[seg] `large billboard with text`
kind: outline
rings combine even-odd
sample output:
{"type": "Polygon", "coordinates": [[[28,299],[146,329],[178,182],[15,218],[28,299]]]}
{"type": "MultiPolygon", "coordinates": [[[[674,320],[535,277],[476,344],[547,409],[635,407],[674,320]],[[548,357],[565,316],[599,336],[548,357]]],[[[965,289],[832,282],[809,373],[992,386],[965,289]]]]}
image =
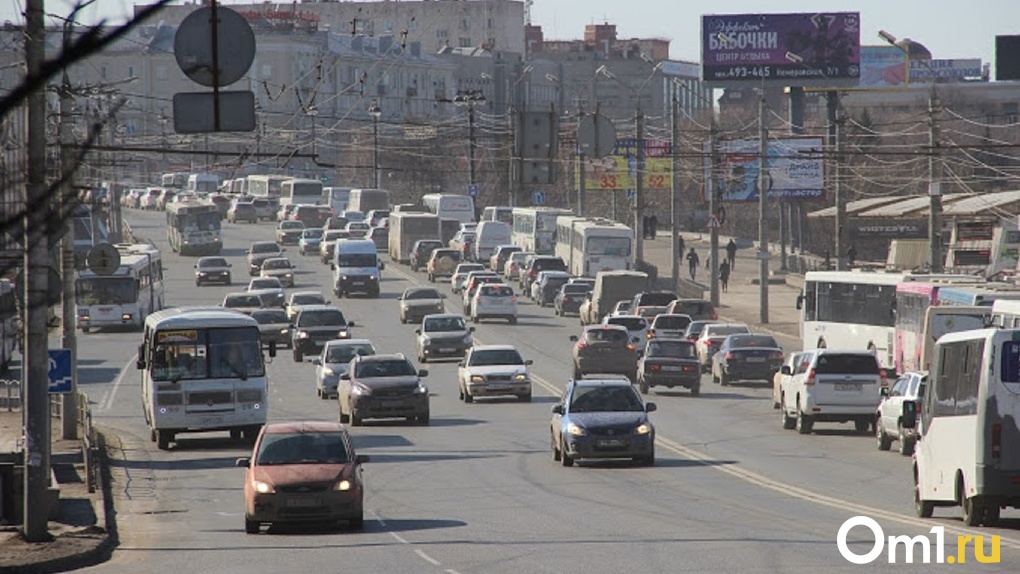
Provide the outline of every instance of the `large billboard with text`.
{"type": "MultiPolygon", "coordinates": [[[[627,190],[636,188],[637,172],[637,142],[633,139],[618,139],[613,153],[602,158],[585,158],[585,166],[586,188],[590,190],[627,190]]],[[[670,142],[666,140],[645,139],[645,168],[643,172],[643,189],[650,190],[670,189],[672,176],[672,163],[670,142]]]]}
{"type": "MultiPolygon", "coordinates": [[[[819,137],[792,137],[769,140],[767,151],[767,199],[779,199],[796,201],[807,200],[821,200],[825,198],[824,182],[823,139],[819,137]]],[[[742,140],[728,140],[720,142],[717,149],[718,163],[714,178],[719,200],[731,202],[759,201],[759,140],[742,140]]],[[[710,150],[706,141],[705,147],[704,174],[707,180],[711,171],[710,150]]]]}
{"type": "Polygon", "coordinates": [[[717,86],[742,85],[839,87],[857,85],[860,74],[860,14],[855,12],[826,13],[702,15],[702,60],[703,80],[717,86]]]}

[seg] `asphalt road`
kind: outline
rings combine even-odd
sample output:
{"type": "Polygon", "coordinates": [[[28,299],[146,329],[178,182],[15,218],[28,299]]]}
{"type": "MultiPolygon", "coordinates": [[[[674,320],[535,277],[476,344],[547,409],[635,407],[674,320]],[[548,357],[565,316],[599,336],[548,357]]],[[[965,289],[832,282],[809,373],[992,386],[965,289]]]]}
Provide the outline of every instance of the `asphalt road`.
{"type": "MultiPolygon", "coordinates": [[[[133,368],[139,334],[98,332],[78,336],[82,386],[91,398],[96,421],[118,434],[112,469],[120,545],[111,562],[85,571],[108,573],[255,572],[397,572],[496,573],[741,572],[858,571],[837,550],[836,535],[844,521],[860,514],[876,519],[886,535],[922,535],[938,524],[946,528],[946,554],[956,555],[957,534],[1001,535],[1001,564],[976,564],[972,551],[956,571],[1013,572],[1020,566],[1020,511],[1005,511],[1000,529],[964,528],[955,509],[937,509],[934,521],[913,517],[909,458],[875,449],[873,437],[854,435],[850,425],[819,425],[814,436],[781,430],[768,385],[744,385],[722,388],[703,378],[702,397],[692,398],[684,391],[648,395],[660,407],[651,417],[657,429],[657,461],[654,469],[604,463],[564,469],[552,461],[549,445],[550,408],[570,375],[569,335],[579,332],[577,318],[562,319],[521,299],[519,324],[483,323],[477,327],[476,342],[515,344],[533,362],[534,400],[531,404],[495,400],[457,401],[455,362],[428,364],[432,422],[428,428],[375,420],[351,431],[358,449],[373,459],[366,466],[366,524],[363,532],[278,529],[254,537],[243,532],[242,473],[233,460],[250,453],[221,433],[182,435],[178,448],[162,453],[150,442],[140,409],[139,373],[133,368]]],[[[287,250],[299,267],[296,289],[320,288],[355,321],[354,336],[371,338],[381,352],[401,351],[414,359],[413,326],[398,323],[396,296],[408,285],[427,282],[424,275],[387,261],[381,298],[336,301],[330,294],[329,270],[316,259],[287,250]]],[[[234,264],[234,287],[194,287],[192,259],[169,252],[162,213],[125,212],[136,234],[153,240],[164,253],[168,305],[217,304],[227,292],[243,290],[248,280],[243,251],[252,240],[272,240],[273,225],[226,225],[226,255],[234,264]]],[[[316,398],[310,358],[296,365],[285,350],[270,364],[270,420],[337,420],[336,402],[316,398]]],[[[872,548],[873,534],[859,527],[850,533],[850,548],[862,555],[872,548]]],[[[903,565],[891,565],[884,551],[872,566],[877,571],[923,571],[931,567],[903,565]]],[[[448,309],[459,309],[459,298],[450,297],[448,309]]]]}

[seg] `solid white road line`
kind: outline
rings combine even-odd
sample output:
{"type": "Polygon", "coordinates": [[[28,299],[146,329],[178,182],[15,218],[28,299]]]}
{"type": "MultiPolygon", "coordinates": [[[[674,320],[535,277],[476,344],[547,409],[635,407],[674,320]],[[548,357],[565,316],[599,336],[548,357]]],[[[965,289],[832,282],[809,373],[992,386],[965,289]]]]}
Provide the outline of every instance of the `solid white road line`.
{"type": "Polygon", "coordinates": [[[101,411],[105,411],[111,408],[118,389],[129,370],[134,367],[137,357],[137,352],[122,368],[114,382],[114,383],[97,410],[101,411]]]}

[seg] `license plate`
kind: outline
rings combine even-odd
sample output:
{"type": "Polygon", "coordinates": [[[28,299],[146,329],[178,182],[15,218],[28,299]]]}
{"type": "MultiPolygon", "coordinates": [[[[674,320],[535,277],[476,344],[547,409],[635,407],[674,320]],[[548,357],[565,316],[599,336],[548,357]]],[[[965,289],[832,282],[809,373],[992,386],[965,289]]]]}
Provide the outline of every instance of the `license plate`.
{"type": "Polygon", "coordinates": [[[98,310],[100,315],[107,315],[111,313],[111,309],[105,308],[99,308],[98,310]]]}
{"type": "Polygon", "coordinates": [[[491,385],[491,384],[486,387],[487,389],[492,391],[505,390],[509,388],[507,385],[500,384],[498,385],[491,385]]]}
{"type": "Polygon", "coordinates": [[[847,391],[862,392],[862,384],[858,383],[838,383],[834,385],[835,391],[847,391]]]}
{"type": "Polygon", "coordinates": [[[661,368],[664,371],[682,371],[684,367],[680,366],[665,366],[661,368]]]}
{"type": "Polygon", "coordinates": [[[208,426],[219,425],[223,423],[223,417],[202,417],[199,421],[201,425],[208,426]]]}
{"type": "Polygon", "coordinates": [[[439,351],[441,353],[450,353],[455,352],[456,349],[452,348],[440,348],[439,351]]]}
{"type": "Polygon", "coordinates": [[[286,502],[286,506],[293,508],[303,508],[316,507],[322,505],[318,498],[303,498],[288,498],[286,502]]]}
{"type": "Polygon", "coordinates": [[[760,357],[747,357],[746,360],[748,362],[764,362],[766,358],[760,357]]]}
{"type": "Polygon", "coordinates": [[[625,445],[626,441],[619,439],[605,439],[597,441],[597,445],[600,447],[620,447],[625,445]]]}

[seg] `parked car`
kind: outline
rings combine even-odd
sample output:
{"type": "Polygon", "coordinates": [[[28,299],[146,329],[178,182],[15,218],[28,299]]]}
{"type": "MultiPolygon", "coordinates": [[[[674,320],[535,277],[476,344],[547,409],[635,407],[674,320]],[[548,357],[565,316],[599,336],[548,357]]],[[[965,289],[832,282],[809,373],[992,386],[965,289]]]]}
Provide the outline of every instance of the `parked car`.
{"type": "Polygon", "coordinates": [[[780,408],[783,428],[788,429],[796,428],[800,434],[811,434],[815,422],[853,422],[857,433],[867,433],[875,422],[875,414],[882,399],[880,390],[884,385],[883,372],[875,355],[867,350],[841,350],[817,349],[805,352],[805,360],[809,363],[802,373],[785,380],[781,393],[780,408]]]}
{"type": "Polygon", "coordinates": [[[290,330],[290,321],[286,313],[283,309],[268,309],[263,309],[253,310],[250,314],[259,324],[260,337],[263,346],[267,346],[272,343],[279,347],[284,347],[291,348],[292,344],[292,340],[290,330]]]}
{"type": "MultiPolygon", "coordinates": [[[[895,381],[891,388],[881,387],[880,392],[883,398],[877,410],[875,427],[877,446],[879,450],[889,450],[893,441],[898,441],[900,453],[905,456],[909,456],[913,454],[917,438],[917,428],[904,428],[902,423],[903,405],[904,401],[916,401],[919,406],[923,401],[929,374],[925,371],[911,371],[903,374],[895,381]]],[[[921,420],[919,411],[917,420],[921,420]]]]}
{"type": "Polygon", "coordinates": [[[627,376],[631,381],[636,381],[637,359],[637,351],[626,328],[620,325],[601,324],[585,327],[580,337],[572,335],[570,339],[574,344],[572,350],[573,376],[577,380],[586,374],[597,373],[611,373],[627,376]]]}
{"type": "Polygon", "coordinates": [[[369,339],[337,339],[326,342],[319,356],[311,361],[315,366],[316,395],[322,399],[339,399],[338,388],[341,375],[347,372],[350,362],[357,356],[376,355],[376,349],[369,339]]]}
{"type": "Polygon", "coordinates": [[[454,293],[460,293],[465,281],[471,272],[476,271],[485,271],[484,266],[479,263],[459,263],[451,277],[451,288],[454,293]]]}
{"type": "Polygon", "coordinates": [[[279,222],[276,229],[276,242],[281,245],[298,244],[305,226],[304,223],[297,221],[289,221],[285,220],[279,222]]]}
{"type": "Polygon", "coordinates": [[[517,324],[517,300],[512,288],[508,284],[496,283],[486,283],[479,286],[471,300],[470,315],[473,323],[478,323],[483,319],[505,319],[511,324],[517,324]]]}
{"type": "Polygon", "coordinates": [[[417,240],[413,246],[410,255],[410,266],[413,271],[417,271],[425,266],[432,251],[443,247],[441,241],[437,240],[417,240]]]}
{"type": "Polygon", "coordinates": [[[361,465],[369,460],[369,456],[356,454],[351,438],[343,425],[335,422],[284,422],[264,425],[256,439],[252,456],[237,459],[236,466],[246,468],[243,486],[245,530],[247,534],[258,534],[263,523],[333,523],[344,519],[353,528],[360,529],[363,525],[364,486],[361,465]],[[314,494],[309,493],[310,485],[316,485],[314,494]]]}
{"type": "Polygon", "coordinates": [[[474,327],[468,327],[463,316],[458,314],[433,314],[425,316],[419,328],[415,330],[416,338],[416,349],[419,362],[426,363],[430,360],[449,357],[462,358],[468,349],[473,346],[473,337],[474,327]]]}
{"type": "Polygon", "coordinates": [[[498,274],[503,274],[505,265],[511,254],[517,252],[523,252],[523,248],[516,245],[498,245],[495,249],[489,261],[489,268],[498,274]]]}
{"type": "Polygon", "coordinates": [[[553,301],[554,311],[557,316],[565,316],[569,313],[578,315],[580,306],[591,293],[591,287],[586,284],[574,283],[567,283],[562,286],[553,301]]]}
{"type": "Polygon", "coordinates": [[[452,276],[461,260],[461,255],[458,251],[447,248],[437,248],[432,251],[426,263],[426,270],[429,282],[435,282],[437,277],[452,276]]]}
{"type": "Polygon", "coordinates": [[[248,268],[250,276],[256,276],[260,274],[263,261],[270,258],[278,257],[282,257],[286,249],[281,247],[274,242],[266,241],[253,242],[246,252],[248,263],[248,268]]]}
{"type": "Polygon", "coordinates": [[[463,360],[458,365],[458,377],[459,399],[467,403],[472,403],[475,397],[512,396],[523,402],[530,402],[532,395],[532,387],[528,367],[533,361],[523,359],[517,349],[510,345],[484,345],[469,349],[463,360]]]}
{"type": "Polygon", "coordinates": [[[739,333],[750,333],[750,330],[746,324],[732,323],[715,323],[704,326],[695,343],[699,359],[701,363],[703,372],[710,372],[712,364],[712,358],[718,350],[727,336],[739,333]]]}
{"type": "Polygon", "coordinates": [[[245,293],[231,293],[226,295],[221,305],[226,308],[241,312],[247,314],[259,309],[265,308],[261,299],[258,295],[251,293],[243,292],[245,293]]]}
{"type": "Polygon", "coordinates": [[[644,404],[628,379],[574,379],[568,384],[558,403],[554,405],[550,431],[553,458],[567,468],[580,459],[614,459],[627,458],[646,466],[655,465],[655,430],[647,414],[656,410],[654,402],[644,404]]]}
{"type": "Polygon", "coordinates": [[[642,394],[647,394],[652,387],[664,386],[670,389],[677,386],[690,389],[692,396],[699,396],[701,373],[693,343],[684,339],[674,338],[655,338],[648,341],[637,366],[637,383],[642,394]]]}
{"type": "Polygon", "coordinates": [[[205,257],[201,257],[194,266],[195,270],[195,282],[196,286],[200,286],[210,283],[221,283],[226,285],[230,285],[232,281],[231,272],[232,265],[223,257],[217,256],[209,256],[205,257]]]}
{"type": "Polygon", "coordinates": [[[303,306],[310,305],[326,305],[331,304],[319,291],[299,291],[290,293],[289,298],[285,306],[289,320],[293,321],[303,306]]]}
{"type": "Polygon", "coordinates": [[[707,320],[716,321],[718,318],[715,308],[710,301],[698,299],[681,298],[673,301],[668,305],[665,313],[670,314],[684,314],[690,316],[694,321],[707,320]]]}
{"type": "Polygon", "coordinates": [[[298,244],[299,255],[318,254],[323,233],[323,229],[319,228],[307,228],[302,231],[298,244]]]}
{"type": "Polygon", "coordinates": [[[417,370],[403,354],[377,354],[365,356],[357,356],[352,359],[346,372],[341,375],[338,393],[339,417],[341,422],[349,422],[353,426],[360,426],[365,419],[402,417],[426,426],[430,420],[429,390],[421,379],[429,375],[427,370],[417,370]]]}
{"type": "Polygon", "coordinates": [[[687,328],[693,320],[690,316],[681,314],[660,314],[653,319],[648,330],[648,338],[684,338],[687,328]]]}
{"type": "Polygon", "coordinates": [[[258,219],[258,215],[254,204],[250,202],[235,201],[228,210],[227,215],[227,221],[233,223],[237,223],[241,221],[245,221],[249,223],[257,223],[258,219]]]}
{"type": "Polygon", "coordinates": [[[302,362],[304,355],[318,354],[325,342],[335,339],[351,339],[350,328],[355,326],[354,321],[347,321],[340,309],[330,305],[308,305],[302,307],[296,316],[292,330],[293,358],[295,362],[302,362]]]}
{"type": "Polygon", "coordinates": [[[409,287],[398,297],[399,311],[399,318],[401,323],[419,323],[428,315],[445,313],[444,297],[437,289],[426,287],[409,287]]]}
{"type": "Polygon", "coordinates": [[[739,381],[756,380],[771,382],[775,374],[780,371],[784,358],[783,350],[777,341],[770,335],[758,334],[732,334],[725,338],[719,349],[713,356],[711,369],[713,382],[725,386],[730,383],[739,381]]]}

